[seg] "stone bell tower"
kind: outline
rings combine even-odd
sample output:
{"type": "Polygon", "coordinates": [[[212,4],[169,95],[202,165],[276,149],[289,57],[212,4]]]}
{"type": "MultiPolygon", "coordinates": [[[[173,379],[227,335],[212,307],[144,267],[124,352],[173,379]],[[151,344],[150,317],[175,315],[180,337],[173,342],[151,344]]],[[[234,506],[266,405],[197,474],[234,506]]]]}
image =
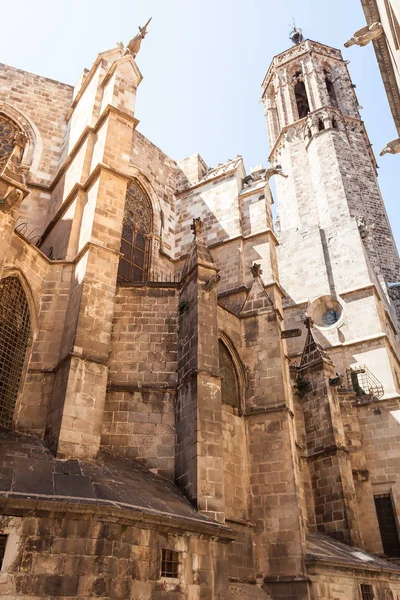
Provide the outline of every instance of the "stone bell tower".
{"type": "MultiPolygon", "coordinates": [[[[400,354],[395,334],[398,330],[400,307],[396,285],[400,279],[400,261],[376,178],[376,163],[360,113],[360,108],[347,66],[339,50],[303,38],[301,30],[295,28],[292,34],[293,47],[274,57],[262,85],[262,93],[271,148],[270,160],[273,165],[280,164],[286,177],[276,178],[278,212],[279,262],[281,282],[286,294],[285,319],[297,325],[307,312],[313,319],[318,338],[323,347],[331,349],[330,354],[338,368],[363,362],[382,380],[387,393],[396,394],[398,371],[394,357],[400,354]]],[[[291,342],[289,349],[294,356],[299,353],[302,341],[298,339],[291,342]]]]}

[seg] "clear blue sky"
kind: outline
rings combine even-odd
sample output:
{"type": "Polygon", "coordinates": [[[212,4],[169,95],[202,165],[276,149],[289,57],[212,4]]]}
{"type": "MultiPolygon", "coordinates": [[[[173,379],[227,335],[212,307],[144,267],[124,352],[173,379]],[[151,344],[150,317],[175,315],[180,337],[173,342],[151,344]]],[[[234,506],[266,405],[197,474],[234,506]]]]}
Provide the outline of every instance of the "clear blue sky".
{"type": "MultiPolygon", "coordinates": [[[[343,49],[343,43],[365,23],[360,0],[213,0],[84,0],[21,0],[3,3],[1,13],[3,26],[0,38],[0,61],[26,70],[69,83],[75,83],[83,67],[90,67],[98,52],[111,48],[119,41],[128,42],[149,17],[153,19],[137,60],[144,79],[138,90],[136,116],[140,121],[139,130],[174,159],[180,159],[199,151],[210,167],[241,153],[247,168],[259,162],[267,163],[268,143],[262,106],[259,102],[261,82],[273,56],[291,45],[288,35],[293,16],[307,37],[342,49],[345,58],[351,61],[349,66],[360,104],[364,107],[362,113],[376,156],[389,140],[397,138],[372,46],[343,49]]],[[[398,208],[400,155],[378,157],[380,185],[398,245],[400,238],[400,212],[398,208]]]]}

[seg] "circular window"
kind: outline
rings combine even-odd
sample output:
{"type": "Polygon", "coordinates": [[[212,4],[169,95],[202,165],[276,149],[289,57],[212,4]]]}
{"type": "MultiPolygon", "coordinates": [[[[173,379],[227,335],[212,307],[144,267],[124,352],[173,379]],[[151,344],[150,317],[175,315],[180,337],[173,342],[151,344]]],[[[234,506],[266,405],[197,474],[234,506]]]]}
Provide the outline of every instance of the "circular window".
{"type": "Polygon", "coordinates": [[[333,309],[328,309],[330,310],[325,311],[321,317],[321,325],[327,327],[328,327],[336,323],[339,319],[339,315],[337,311],[333,309]]]}
{"type": "Polygon", "coordinates": [[[307,312],[317,327],[324,328],[328,328],[334,326],[341,318],[343,311],[342,305],[335,299],[331,296],[326,295],[314,300],[308,308],[307,312]]]}

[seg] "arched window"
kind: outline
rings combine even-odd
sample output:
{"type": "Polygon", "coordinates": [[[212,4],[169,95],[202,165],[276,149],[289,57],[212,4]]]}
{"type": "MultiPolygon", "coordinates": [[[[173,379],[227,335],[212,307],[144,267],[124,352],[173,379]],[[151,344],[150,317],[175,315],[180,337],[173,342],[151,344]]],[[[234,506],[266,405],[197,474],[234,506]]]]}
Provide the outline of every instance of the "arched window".
{"type": "Polygon", "coordinates": [[[336,119],[334,118],[332,118],[332,128],[337,129],[338,129],[338,125],[336,119]]]}
{"type": "Polygon", "coordinates": [[[219,360],[220,374],[222,378],[221,389],[222,402],[238,409],[240,404],[239,383],[237,372],[234,363],[230,354],[223,342],[219,340],[219,360]]]}
{"type": "Polygon", "coordinates": [[[302,73],[303,72],[299,71],[294,74],[293,80],[295,85],[294,86],[295,99],[297,107],[298,115],[299,119],[305,118],[310,111],[306,88],[303,79],[302,73]]]}
{"type": "Polygon", "coordinates": [[[24,290],[18,278],[10,276],[0,280],[0,425],[7,428],[11,427],[27,349],[29,341],[30,327],[30,316],[28,304],[24,290]]]}
{"type": "Polygon", "coordinates": [[[325,83],[328,95],[330,107],[331,106],[337,107],[338,105],[335,91],[331,75],[326,69],[324,69],[325,81],[325,83]]]}
{"type": "Polygon", "coordinates": [[[149,261],[149,235],[152,230],[152,222],[153,216],[151,204],[147,195],[137,183],[133,182],[128,185],[126,196],[124,217],[121,241],[121,252],[123,255],[120,259],[118,271],[118,283],[124,283],[141,282],[146,280],[148,275],[149,261]]]}
{"type": "Polygon", "coordinates": [[[323,131],[325,129],[324,124],[322,119],[319,119],[318,124],[318,129],[319,131],[323,131]]]}
{"type": "Polygon", "coordinates": [[[0,172],[4,167],[13,150],[14,145],[14,141],[16,134],[20,131],[18,127],[10,120],[6,117],[0,113],[0,172]]]}

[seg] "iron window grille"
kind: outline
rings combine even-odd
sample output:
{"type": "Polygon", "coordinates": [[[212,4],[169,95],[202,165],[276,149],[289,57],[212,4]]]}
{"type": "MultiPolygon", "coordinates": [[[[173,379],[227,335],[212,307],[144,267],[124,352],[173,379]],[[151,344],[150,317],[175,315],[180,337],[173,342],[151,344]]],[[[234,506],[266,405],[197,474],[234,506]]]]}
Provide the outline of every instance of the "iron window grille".
{"type": "Polygon", "coordinates": [[[15,126],[13,122],[3,115],[0,114],[0,171],[3,169],[7,161],[12,153],[14,145],[14,140],[15,136],[20,130],[15,126]]]}
{"type": "Polygon", "coordinates": [[[361,584],[360,589],[361,587],[361,596],[362,600],[374,600],[374,595],[373,586],[369,584],[361,584]]]}
{"type": "Polygon", "coordinates": [[[341,388],[342,390],[355,392],[358,402],[367,401],[373,399],[380,399],[384,394],[384,388],[380,382],[365,365],[357,365],[346,370],[346,375],[341,388]]]}
{"type": "Polygon", "coordinates": [[[387,492],[387,494],[374,495],[375,505],[382,542],[383,548],[386,555],[390,557],[400,557],[400,544],[397,527],[395,514],[392,501],[391,494],[387,492]]]}
{"type": "Polygon", "coordinates": [[[161,564],[161,577],[170,578],[178,578],[179,574],[180,556],[178,552],[172,550],[166,549],[162,549],[161,564]]]}
{"type": "Polygon", "coordinates": [[[29,343],[30,325],[30,316],[28,304],[23,288],[18,278],[9,276],[0,281],[0,425],[9,429],[12,425],[16,401],[20,385],[27,347],[29,343]]]}
{"type": "Polygon", "coordinates": [[[8,535],[0,535],[0,570],[1,570],[3,563],[5,552],[6,544],[8,535]]]}

